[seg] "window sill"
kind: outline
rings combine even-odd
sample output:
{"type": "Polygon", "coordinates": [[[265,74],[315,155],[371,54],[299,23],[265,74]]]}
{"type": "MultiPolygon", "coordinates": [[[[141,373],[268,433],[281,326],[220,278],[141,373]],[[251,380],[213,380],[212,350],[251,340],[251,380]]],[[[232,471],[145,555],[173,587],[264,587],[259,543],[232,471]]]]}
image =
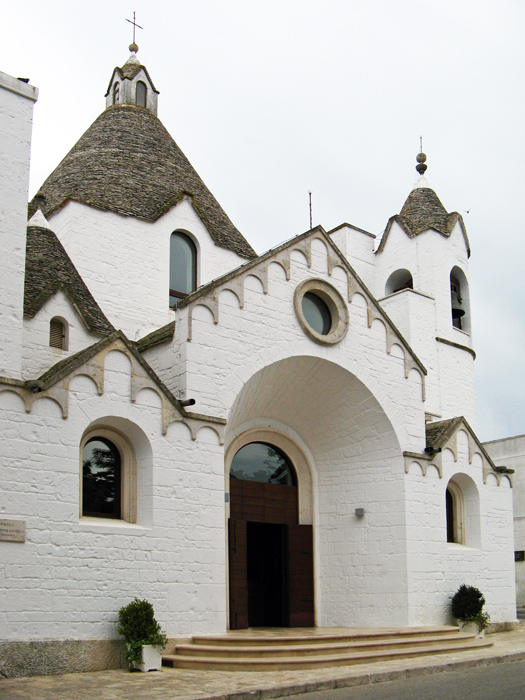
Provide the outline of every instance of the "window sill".
{"type": "Polygon", "coordinates": [[[104,531],[110,533],[115,533],[115,531],[121,530],[128,533],[133,530],[138,533],[150,531],[152,529],[135,523],[130,523],[126,521],[118,519],[102,518],[86,516],[79,518],[79,528],[99,532],[104,531]]]}
{"type": "Polygon", "coordinates": [[[470,333],[462,329],[452,326],[453,332],[456,332],[470,338],[470,333]]]}
{"type": "Polygon", "coordinates": [[[464,551],[475,552],[482,552],[479,548],[470,547],[462,544],[457,543],[453,543],[447,542],[447,550],[449,551],[466,552],[464,551]]]}

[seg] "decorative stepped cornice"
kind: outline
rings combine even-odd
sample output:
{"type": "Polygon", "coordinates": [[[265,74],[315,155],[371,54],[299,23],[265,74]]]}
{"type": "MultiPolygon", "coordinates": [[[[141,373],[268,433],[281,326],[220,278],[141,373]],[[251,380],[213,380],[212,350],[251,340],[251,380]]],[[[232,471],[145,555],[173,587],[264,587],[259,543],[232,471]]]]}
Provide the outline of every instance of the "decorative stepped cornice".
{"type": "Polygon", "coordinates": [[[126,354],[131,364],[130,402],[134,403],[140,391],[145,388],[151,389],[160,397],[162,406],[162,434],[166,435],[170,424],[174,422],[183,422],[189,428],[193,440],[197,440],[197,433],[204,426],[210,427],[218,436],[221,445],[224,441],[224,419],[186,411],[180,403],[164,384],[136,348],[134,343],[128,340],[122,331],[116,331],[109,336],[58,363],[35,380],[21,381],[0,377],[0,391],[12,391],[21,397],[26,407],[26,412],[30,413],[35,402],[43,398],[52,399],[61,407],[63,419],[69,418],[69,384],[75,376],[83,375],[93,379],[100,397],[104,392],[104,365],[107,354],[116,350],[126,354]]]}
{"type": "Polygon", "coordinates": [[[457,434],[462,429],[468,436],[468,456],[469,464],[472,464],[474,455],[479,453],[483,464],[483,480],[486,484],[488,475],[492,474],[496,477],[498,486],[501,485],[501,477],[506,475],[512,487],[512,481],[510,477],[514,470],[496,466],[487,452],[464,417],[460,416],[451,419],[429,423],[426,427],[426,447],[424,453],[416,453],[407,451],[403,452],[405,460],[405,473],[409,473],[410,465],[415,462],[420,466],[423,476],[426,476],[429,466],[434,466],[437,470],[441,479],[443,477],[442,456],[443,449],[448,449],[454,454],[454,461],[458,462],[457,434]]]}

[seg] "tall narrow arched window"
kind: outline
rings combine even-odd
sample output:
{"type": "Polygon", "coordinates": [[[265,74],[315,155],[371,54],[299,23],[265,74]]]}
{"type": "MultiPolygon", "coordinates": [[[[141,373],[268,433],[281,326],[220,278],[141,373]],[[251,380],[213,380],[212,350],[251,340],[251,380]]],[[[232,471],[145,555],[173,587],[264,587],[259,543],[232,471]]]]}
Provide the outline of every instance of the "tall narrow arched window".
{"type": "Polygon", "coordinates": [[[119,102],[119,94],[120,86],[118,82],[117,81],[114,85],[113,90],[113,104],[118,104],[119,102]]]}
{"type": "Polygon", "coordinates": [[[451,304],[452,323],[454,327],[470,334],[471,326],[470,318],[469,289],[467,279],[464,272],[457,266],[452,269],[450,276],[451,304]]]}
{"type": "Polygon", "coordinates": [[[145,83],[141,81],[138,81],[136,87],[136,104],[142,107],[146,107],[147,101],[147,88],[145,83]]]}
{"type": "Polygon", "coordinates": [[[174,306],[178,299],[185,297],[196,289],[197,279],[197,251],[194,243],[186,234],[179,232],[175,232],[171,235],[170,242],[170,279],[169,300],[170,306],[174,306]]]}
{"type": "Polygon", "coordinates": [[[50,331],[49,346],[57,349],[66,350],[68,349],[67,328],[66,322],[56,316],[50,320],[50,331]]]}
{"type": "Polygon", "coordinates": [[[460,486],[451,479],[447,485],[446,494],[446,500],[445,504],[446,508],[447,543],[466,544],[465,533],[465,502],[464,495],[460,486]]]}

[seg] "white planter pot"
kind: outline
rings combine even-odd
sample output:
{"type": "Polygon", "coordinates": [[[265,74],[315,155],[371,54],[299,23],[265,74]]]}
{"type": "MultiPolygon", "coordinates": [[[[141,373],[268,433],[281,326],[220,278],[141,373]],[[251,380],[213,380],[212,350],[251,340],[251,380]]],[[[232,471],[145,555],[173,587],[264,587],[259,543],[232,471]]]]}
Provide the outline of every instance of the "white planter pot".
{"type": "Polygon", "coordinates": [[[473,621],[466,622],[458,621],[460,632],[466,634],[475,634],[479,638],[483,638],[485,635],[485,629],[480,631],[477,623],[473,621]]]}
{"type": "Polygon", "coordinates": [[[151,670],[161,670],[162,664],[162,647],[158,646],[146,645],[141,648],[141,663],[135,662],[133,665],[135,669],[143,672],[147,672],[151,670]]]}

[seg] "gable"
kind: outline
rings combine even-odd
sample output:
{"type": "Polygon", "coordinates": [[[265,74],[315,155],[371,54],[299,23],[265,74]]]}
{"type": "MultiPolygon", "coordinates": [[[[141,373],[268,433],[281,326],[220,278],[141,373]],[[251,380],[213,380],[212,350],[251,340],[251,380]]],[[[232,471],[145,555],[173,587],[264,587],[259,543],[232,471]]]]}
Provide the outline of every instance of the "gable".
{"type": "Polygon", "coordinates": [[[407,342],[364,283],[321,226],[288,241],[225,275],[200,288],[179,303],[177,310],[188,308],[188,323],[187,340],[192,341],[192,319],[193,309],[198,306],[203,306],[209,309],[216,324],[219,323],[219,293],[226,290],[231,292],[237,297],[241,310],[244,306],[245,283],[248,277],[254,277],[259,280],[264,294],[268,294],[268,266],[272,263],[278,264],[283,270],[287,281],[290,281],[291,257],[297,252],[303,254],[308,268],[312,268],[312,247],[315,241],[319,239],[327,248],[327,272],[330,277],[336,267],[340,268],[345,276],[347,288],[345,298],[351,304],[354,294],[361,294],[366,301],[368,327],[370,328],[375,320],[381,321],[386,328],[387,344],[387,352],[390,353],[393,345],[398,344],[404,349],[405,371],[407,378],[411,368],[416,370],[424,377],[426,370],[407,342]]]}
{"type": "Polygon", "coordinates": [[[0,391],[11,391],[18,394],[25,403],[26,411],[30,413],[34,403],[43,398],[50,398],[60,406],[63,419],[67,418],[69,413],[69,384],[72,378],[80,375],[87,376],[95,383],[99,396],[104,393],[105,356],[114,351],[118,351],[127,356],[131,364],[129,400],[133,403],[141,389],[151,389],[159,396],[162,406],[162,434],[166,435],[170,424],[174,422],[183,422],[189,427],[194,441],[199,430],[204,426],[210,427],[218,436],[222,445],[224,420],[187,411],[164,384],[134,346],[120,330],[115,332],[83,350],[62,360],[45,372],[37,379],[23,381],[0,378],[0,391]]]}
{"type": "Polygon", "coordinates": [[[476,435],[467,421],[462,415],[450,419],[427,423],[426,428],[426,446],[424,454],[418,454],[405,452],[405,469],[408,474],[410,462],[418,462],[424,476],[430,463],[438,470],[441,479],[443,475],[442,464],[442,453],[444,449],[450,450],[454,456],[454,459],[457,463],[458,457],[457,437],[460,431],[466,432],[468,440],[468,462],[472,465],[473,457],[476,453],[480,455],[483,466],[483,480],[485,484],[490,473],[495,475],[499,486],[502,474],[510,477],[514,470],[496,466],[492,459],[476,435]]]}

